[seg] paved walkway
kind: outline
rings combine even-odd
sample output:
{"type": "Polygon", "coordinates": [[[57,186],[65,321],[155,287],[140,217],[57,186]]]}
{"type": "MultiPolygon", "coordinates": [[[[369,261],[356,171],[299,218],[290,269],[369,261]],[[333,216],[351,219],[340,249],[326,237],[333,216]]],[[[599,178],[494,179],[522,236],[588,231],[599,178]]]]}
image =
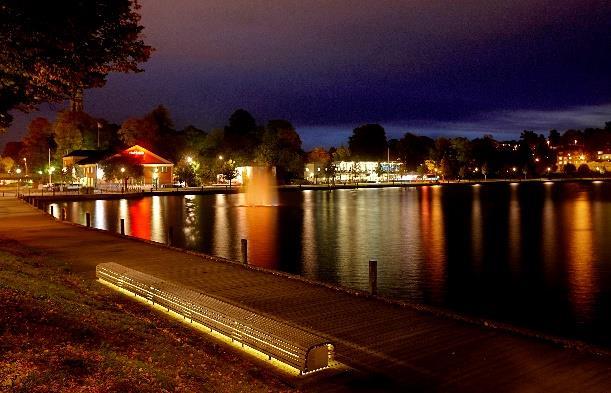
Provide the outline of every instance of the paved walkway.
{"type": "Polygon", "coordinates": [[[337,359],[355,367],[388,375],[410,386],[412,391],[514,392],[611,392],[611,361],[610,357],[569,350],[548,342],[477,326],[364,297],[355,296],[332,289],[178,251],[52,220],[49,216],[14,198],[0,198],[0,235],[46,251],[51,255],[71,263],[76,270],[93,277],[95,265],[112,261],[260,311],[309,329],[331,339],[336,345],[337,359]]]}

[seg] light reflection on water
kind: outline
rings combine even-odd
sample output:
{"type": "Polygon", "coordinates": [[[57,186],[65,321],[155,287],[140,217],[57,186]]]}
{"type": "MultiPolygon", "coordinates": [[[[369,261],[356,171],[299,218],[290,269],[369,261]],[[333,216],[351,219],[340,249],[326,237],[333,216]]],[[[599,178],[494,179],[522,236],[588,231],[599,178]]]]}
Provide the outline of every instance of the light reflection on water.
{"type": "Polygon", "coordinates": [[[515,183],[496,185],[375,189],[287,192],[279,194],[279,206],[246,207],[244,195],[201,195],[153,197],[130,200],[68,202],[53,204],[55,216],[65,207],[70,220],[85,223],[85,212],[91,212],[94,226],[118,232],[120,219],[124,217],[127,234],[161,242],[167,242],[168,226],[173,227],[174,245],[238,260],[240,256],[240,238],[248,239],[250,263],[348,287],[367,290],[368,259],[378,259],[378,291],[385,296],[439,306],[469,314],[497,319],[572,337],[579,337],[611,346],[611,248],[606,244],[611,235],[611,183],[566,184],[515,183]]]}

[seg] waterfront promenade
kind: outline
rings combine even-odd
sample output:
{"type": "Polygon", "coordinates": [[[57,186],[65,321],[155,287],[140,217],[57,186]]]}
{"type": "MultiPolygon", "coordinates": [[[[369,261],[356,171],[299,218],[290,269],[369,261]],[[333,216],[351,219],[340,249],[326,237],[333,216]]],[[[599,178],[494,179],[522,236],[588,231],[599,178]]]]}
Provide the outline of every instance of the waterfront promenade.
{"type": "Polygon", "coordinates": [[[11,198],[0,198],[0,237],[13,239],[71,264],[73,269],[93,279],[97,263],[115,262],[267,314],[312,331],[330,339],[335,345],[338,360],[359,369],[388,376],[417,391],[514,392],[611,392],[611,358],[607,355],[569,349],[546,340],[528,337],[457,320],[407,306],[401,306],[294,279],[180,251],[99,231],[59,222],[21,201],[11,198]]]}

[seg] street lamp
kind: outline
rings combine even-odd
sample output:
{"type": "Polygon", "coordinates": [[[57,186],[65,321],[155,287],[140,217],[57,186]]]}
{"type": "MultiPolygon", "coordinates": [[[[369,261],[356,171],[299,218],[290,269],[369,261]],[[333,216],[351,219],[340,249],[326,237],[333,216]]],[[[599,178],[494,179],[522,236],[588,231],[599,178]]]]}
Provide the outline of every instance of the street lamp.
{"type": "Polygon", "coordinates": [[[219,160],[223,160],[223,156],[221,155],[219,155],[218,158],[219,160]]]}
{"type": "Polygon", "coordinates": [[[28,175],[28,169],[27,162],[27,158],[24,157],[23,159],[25,167],[25,177],[29,176],[28,175]]]}
{"type": "Polygon", "coordinates": [[[125,169],[126,168],[122,167],[121,166],[120,171],[123,177],[122,182],[122,192],[126,192],[128,190],[126,189],[127,183],[127,179],[124,177],[125,169]]]}
{"type": "Polygon", "coordinates": [[[21,169],[19,168],[18,167],[15,171],[17,175],[19,175],[17,186],[17,197],[19,197],[19,191],[21,179],[20,175],[21,173],[21,169]]]}
{"type": "Polygon", "coordinates": [[[49,180],[49,184],[53,183],[52,182],[52,175],[55,170],[55,167],[51,166],[48,168],[49,180]]]}

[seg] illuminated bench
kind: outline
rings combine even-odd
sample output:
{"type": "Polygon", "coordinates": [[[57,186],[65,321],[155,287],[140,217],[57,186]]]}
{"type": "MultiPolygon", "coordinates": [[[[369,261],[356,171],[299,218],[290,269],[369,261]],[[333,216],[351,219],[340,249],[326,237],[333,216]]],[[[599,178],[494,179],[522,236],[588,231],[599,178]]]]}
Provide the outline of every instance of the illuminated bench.
{"type": "Polygon", "coordinates": [[[306,331],[215,298],[202,294],[190,289],[123,266],[115,263],[103,263],[96,266],[96,276],[100,279],[144,298],[153,303],[175,312],[192,321],[197,322],[230,338],[266,354],[270,359],[274,358],[299,370],[301,374],[307,373],[328,367],[329,356],[332,346],[328,340],[306,331]]]}

